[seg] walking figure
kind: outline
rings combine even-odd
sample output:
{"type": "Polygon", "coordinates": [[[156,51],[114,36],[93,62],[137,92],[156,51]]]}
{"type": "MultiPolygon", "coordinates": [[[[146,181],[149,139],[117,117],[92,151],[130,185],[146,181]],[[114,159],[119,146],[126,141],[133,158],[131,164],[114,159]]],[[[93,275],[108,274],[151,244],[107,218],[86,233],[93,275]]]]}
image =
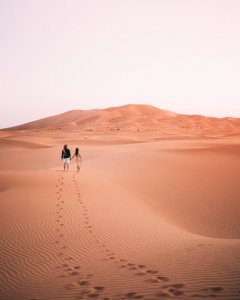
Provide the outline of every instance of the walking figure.
{"type": "Polygon", "coordinates": [[[72,158],[70,159],[73,159],[75,157],[76,164],[77,168],[77,172],[81,171],[80,170],[80,169],[82,158],[79,152],[79,148],[77,148],[76,147],[75,152],[72,158]]]}
{"type": "Polygon", "coordinates": [[[64,172],[67,168],[68,171],[69,167],[70,159],[71,159],[71,155],[70,151],[67,146],[68,145],[64,145],[61,156],[62,161],[63,159],[64,165],[64,172]]]}

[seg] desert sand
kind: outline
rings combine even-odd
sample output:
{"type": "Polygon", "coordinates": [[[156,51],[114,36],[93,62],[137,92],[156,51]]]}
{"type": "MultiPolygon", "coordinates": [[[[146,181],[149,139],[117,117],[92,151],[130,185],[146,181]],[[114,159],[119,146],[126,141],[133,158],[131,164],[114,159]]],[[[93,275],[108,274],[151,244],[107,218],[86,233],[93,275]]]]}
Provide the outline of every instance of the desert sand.
{"type": "Polygon", "coordinates": [[[0,131],[0,217],[1,229],[0,252],[0,300],[91,299],[213,299],[240,299],[240,120],[231,118],[221,119],[181,115],[142,105],[129,105],[125,107],[86,111],[74,111],[0,131]],[[83,159],[80,173],[76,172],[75,161],[71,162],[69,171],[64,172],[60,157],[62,147],[66,142],[73,153],[78,146],[83,159]]]}

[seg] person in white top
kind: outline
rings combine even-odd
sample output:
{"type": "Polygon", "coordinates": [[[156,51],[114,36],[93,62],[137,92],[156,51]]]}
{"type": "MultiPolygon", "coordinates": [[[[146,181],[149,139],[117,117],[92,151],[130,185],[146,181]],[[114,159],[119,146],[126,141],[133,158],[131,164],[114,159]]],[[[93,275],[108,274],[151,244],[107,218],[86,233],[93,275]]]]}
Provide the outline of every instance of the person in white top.
{"type": "Polygon", "coordinates": [[[75,151],[74,155],[70,158],[73,159],[75,156],[75,159],[78,173],[80,170],[82,158],[79,152],[79,148],[76,148],[75,151]]]}

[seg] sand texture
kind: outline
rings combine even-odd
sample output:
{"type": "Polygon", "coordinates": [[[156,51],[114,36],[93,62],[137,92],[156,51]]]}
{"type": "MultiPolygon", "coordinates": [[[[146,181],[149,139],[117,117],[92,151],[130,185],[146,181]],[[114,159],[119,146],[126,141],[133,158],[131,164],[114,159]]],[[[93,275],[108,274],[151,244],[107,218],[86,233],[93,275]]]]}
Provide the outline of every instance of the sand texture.
{"type": "Polygon", "coordinates": [[[105,110],[75,111],[6,130],[0,131],[0,235],[0,300],[6,300],[129,299],[235,299],[240,300],[240,120],[231,118],[217,119],[198,116],[184,116],[146,106],[129,105],[119,108],[110,108],[105,110]],[[62,147],[66,142],[72,151],[78,146],[83,159],[80,173],[76,172],[76,163],[72,161],[68,172],[64,172],[60,156],[62,147]]]}

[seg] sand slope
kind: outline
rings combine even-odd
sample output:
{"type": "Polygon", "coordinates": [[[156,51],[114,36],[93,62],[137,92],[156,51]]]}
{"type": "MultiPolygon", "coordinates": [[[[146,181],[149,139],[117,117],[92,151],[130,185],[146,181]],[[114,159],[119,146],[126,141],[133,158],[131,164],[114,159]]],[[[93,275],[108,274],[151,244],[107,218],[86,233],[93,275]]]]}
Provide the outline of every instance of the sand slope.
{"type": "Polygon", "coordinates": [[[240,189],[239,185],[240,171],[240,144],[238,135],[221,138],[162,138],[152,132],[141,134],[127,134],[113,133],[81,135],[74,131],[68,133],[56,131],[39,131],[4,131],[0,140],[0,225],[1,230],[0,251],[0,299],[15,299],[19,300],[42,299],[210,299],[240,299],[240,189]],[[73,161],[69,172],[63,172],[60,157],[61,147],[66,141],[72,150],[78,145],[84,159],[80,173],[75,172],[76,167],[73,161]]]}

